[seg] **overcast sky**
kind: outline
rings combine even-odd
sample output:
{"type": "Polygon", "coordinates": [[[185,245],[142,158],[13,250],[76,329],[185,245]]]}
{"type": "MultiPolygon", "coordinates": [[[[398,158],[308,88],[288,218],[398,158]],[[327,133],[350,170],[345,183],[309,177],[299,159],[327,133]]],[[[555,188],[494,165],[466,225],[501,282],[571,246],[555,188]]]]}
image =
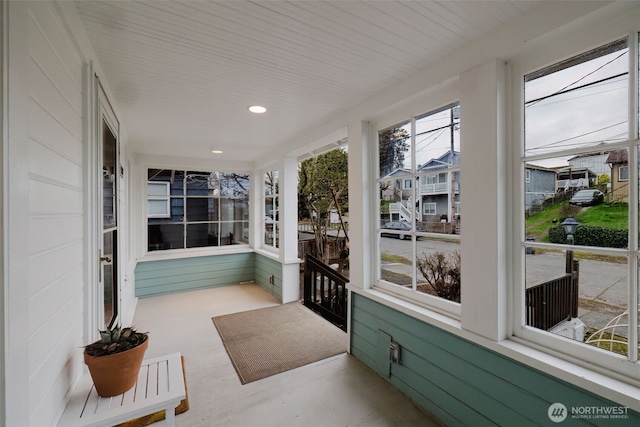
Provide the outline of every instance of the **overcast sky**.
{"type": "MultiPolygon", "coordinates": [[[[628,74],[615,78],[611,77],[628,72],[628,49],[623,49],[525,83],[525,102],[529,103],[525,108],[525,155],[535,155],[556,152],[567,149],[596,146],[600,144],[626,140],[628,132],[628,74]]],[[[566,164],[566,157],[533,162],[537,164],[566,164]]]]}

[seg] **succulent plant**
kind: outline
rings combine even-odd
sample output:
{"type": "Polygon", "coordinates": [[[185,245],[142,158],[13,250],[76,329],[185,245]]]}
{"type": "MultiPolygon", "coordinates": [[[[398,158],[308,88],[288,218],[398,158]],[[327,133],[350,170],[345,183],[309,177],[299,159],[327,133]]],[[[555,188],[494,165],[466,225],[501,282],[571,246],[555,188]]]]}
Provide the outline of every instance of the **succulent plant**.
{"type": "Polygon", "coordinates": [[[101,339],[86,346],[85,351],[86,354],[97,357],[123,352],[142,344],[147,338],[147,333],[139,332],[131,327],[126,327],[122,329],[120,325],[116,325],[103,331],[99,331],[101,339]]]}

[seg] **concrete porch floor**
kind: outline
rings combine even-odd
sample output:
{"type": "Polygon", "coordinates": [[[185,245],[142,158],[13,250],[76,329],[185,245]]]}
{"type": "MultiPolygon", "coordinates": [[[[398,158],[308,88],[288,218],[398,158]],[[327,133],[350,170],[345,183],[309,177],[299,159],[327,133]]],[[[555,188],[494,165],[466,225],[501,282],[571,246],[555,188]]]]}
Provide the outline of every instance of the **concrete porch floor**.
{"type": "Polygon", "coordinates": [[[190,409],[176,417],[177,425],[182,427],[211,426],[368,426],[442,426],[439,422],[373,371],[352,356],[343,354],[254,382],[242,386],[210,317],[278,305],[274,297],[254,283],[139,299],[133,325],[139,330],[150,332],[150,343],[146,354],[147,358],[178,351],[184,356],[190,409]]]}

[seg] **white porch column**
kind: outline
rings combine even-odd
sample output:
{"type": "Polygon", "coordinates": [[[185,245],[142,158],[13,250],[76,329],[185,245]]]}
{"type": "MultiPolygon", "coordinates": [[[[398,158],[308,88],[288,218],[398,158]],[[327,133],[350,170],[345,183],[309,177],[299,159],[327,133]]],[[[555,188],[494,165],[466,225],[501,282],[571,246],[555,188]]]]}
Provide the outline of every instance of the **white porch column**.
{"type": "Polygon", "coordinates": [[[263,245],[262,227],[265,217],[263,204],[264,178],[264,172],[254,170],[251,175],[250,196],[251,202],[249,206],[250,211],[249,214],[252,219],[249,224],[249,243],[252,248],[259,249],[263,245]]]}
{"type": "Polygon", "coordinates": [[[285,303],[299,300],[300,295],[299,284],[298,232],[297,187],[298,161],[296,157],[285,157],[281,165],[279,173],[279,223],[280,227],[279,232],[279,257],[282,263],[282,302],[285,303]]]}
{"type": "Polygon", "coordinates": [[[349,233],[350,241],[349,270],[350,286],[369,289],[372,285],[373,275],[371,270],[372,260],[372,250],[374,243],[371,227],[371,213],[375,206],[373,206],[371,197],[372,191],[371,163],[373,138],[370,138],[370,127],[368,122],[359,122],[348,125],[348,164],[349,174],[348,178],[349,192],[349,233]]]}
{"type": "Polygon", "coordinates": [[[492,60],[470,70],[460,76],[461,167],[462,173],[460,178],[462,210],[461,231],[461,278],[462,328],[493,340],[504,339],[507,334],[507,264],[506,241],[507,212],[506,201],[507,164],[506,159],[504,90],[505,84],[504,64],[497,60],[492,60]]]}

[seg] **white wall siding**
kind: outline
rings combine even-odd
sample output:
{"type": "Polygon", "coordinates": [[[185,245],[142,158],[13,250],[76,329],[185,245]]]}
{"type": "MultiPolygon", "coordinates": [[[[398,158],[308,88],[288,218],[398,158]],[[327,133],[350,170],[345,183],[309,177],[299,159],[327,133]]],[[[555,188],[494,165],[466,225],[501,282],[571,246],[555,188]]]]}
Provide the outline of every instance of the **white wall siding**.
{"type": "Polygon", "coordinates": [[[29,425],[48,425],[55,417],[70,387],[74,375],[80,368],[80,360],[71,356],[78,354],[83,342],[82,320],[84,307],[83,284],[84,261],[83,254],[83,110],[82,78],[83,62],[56,9],[50,2],[28,2],[28,21],[25,29],[28,40],[28,52],[26,82],[28,93],[27,107],[28,111],[26,160],[28,165],[27,229],[29,277],[28,288],[28,394],[29,425]]]}
{"type": "MultiPolygon", "coordinates": [[[[0,208],[0,291],[0,307],[4,308],[5,300],[5,233],[5,207],[0,208]]],[[[6,144],[4,128],[5,119],[4,102],[0,102],[0,129],[0,162],[3,166],[3,170],[0,174],[0,200],[5,201],[4,155],[6,144]]],[[[0,350],[0,375],[5,378],[6,361],[5,356],[6,349],[4,348],[6,342],[5,329],[5,322],[4,317],[0,322],[1,327],[0,332],[0,350]]],[[[0,43],[0,78],[3,84],[0,84],[0,96],[4,101],[4,88],[5,74],[4,53],[5,55],[4,43],[0,43]]],[[[6,384],[0,385],[0,420],[6,420],[5,410],[7,385],[6,384]]],[[[3,2],[0,7],[0,38],[6,37],[6,30],[4,18],[6,11],[6,6],[3,2]]]]}

